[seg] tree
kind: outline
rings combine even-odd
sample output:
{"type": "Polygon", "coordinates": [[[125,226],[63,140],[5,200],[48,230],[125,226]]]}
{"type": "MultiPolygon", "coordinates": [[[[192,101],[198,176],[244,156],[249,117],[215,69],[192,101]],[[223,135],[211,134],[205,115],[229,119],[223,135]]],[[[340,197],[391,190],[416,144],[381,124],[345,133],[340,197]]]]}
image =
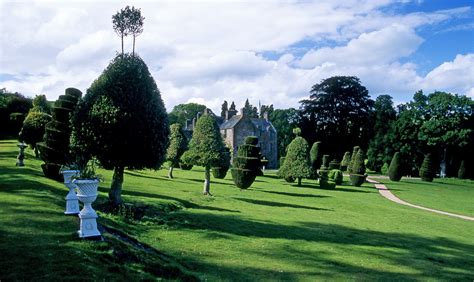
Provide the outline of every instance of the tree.
{"type": "Polygon", "coordinates": [[[236,107],[234,102],[233,100],[229,109],[230,110],[235,111],[236,109],[236,107]]]}
{"type": "Polygon", "coordinates": [[[393,106],[392,97],[388,95],[381,95],[376,98],[374,106],[375,110],[374,115],[375,122],[374,127],[374,133],[373,137],[370,141],[367,155],[368,157],[368,162],[367,166],[373,170],[379,172],[384,163],[388,163],[393,155],[394,151],[392,144],[390,141],[391,136],[390,136],[392,124],[396,119],[396,112],[393,106]]]}
{"type": "Polygon", "coordinates": [[[402,177],[401,162],[400,153],[396,151],[391,161],[388,172],[389,178],[392,181],[400,181],[402,177]]]}
{"type": "Polygon", "coordinates": [[[301,186],[301,182],[302,178],[308,178],[311,174],[311,170],[308,153],[309,147],[308,142],[302,137],[297,135],[295,139],[290,143],[287,150],[287,154],[283,165],[280,169],[280,175],[285,178],[292,178],[298,180],[298,186],[301,186]]]}
{"type": "Polygon", "coordinates": [[[10,92],[3,88],[0,91],[0,137],[12,136],[17,137],[22,127],[24,119],[32,106],[32,99],[28,98],[17,92],[10,92]]]}
{"type": "Polygon", "coordinates": [[[37,95],[33,100],[33,108],[29,111],[45,113],[47,114],[51,114],[51,106],[49,102],[47,100],[45,95],[37,95]]]}
{"type": "Polygon", "coordinates": [[[186,153],[188,158],[187,162],[195,165],[199,165],[205,167],[205,177],[203,193],[205,195],[210,195],[210,171],[211,167],[219,166],[220,161],[223,156],[222,155],[225,151],[225,146],[218,126],[214,117],[205,110],[204,115],[203,115],[197,120],[189,146],[189,149],[186,153]]]}
{"type": "Polygon", "coordinates": [[[167,151],[166,156],[166,160],[170,162],[168,177],[171,179],[173,178],[173,168],[179,166],[179,161],[182,155],[187,149],[187,140],[183,132],[182,133],[182,129],[181,124],[177,123],[170,126],[170,139],[169,137],[170,142],[167,151]]]}
{"type": "Polygon", "coordinates": [[[96,157],[104,168],[114,170],[109,197],[113,204],[120,204],[124,169],[159,168],[165,159],[169,133],[168,120],[165,107],[159,90],[145,63],[139,56],[129,54],[117,55],[99,77],[92,84],[84,98],[79,104],[72,119],[73,129],[73,150],[79,154],[87,154],[83,157],[96,157]]]}
{"type": "Polygon", "coordinates": [[[366,171],[365,162],[365,155],[364,150],[360,149],[356,151],[358,152],[357,153],[353,163],[351,167],[350,178],[351,184],[357,187],[358,187],[362,185],[364,183],[367,176],[365,173],[366,171]]]}
{"type": "Polygon", "coordinates": [[[112,16],[113,29],[121,39],[121,45],[122,55],[124,55],[124,46],[123,41],[125,36],[128,36],[129,29],[128,26],[128,21],[130,10],[129,6],[127,6],[123,9],[122,9],[112,16]]]}
{"type": "Polygon", "coordinates": [[[368,144],[373,127],[372,116],[374,102],[369,98],[368,91],[365,87],[361,85],[360,81],[357,77],[347,76],[336,76],[321,81],[320,83],[312,86],[309,99],[302,100],[300,110],[301,117],[300,124],[304,137],[311,142],[316,141],[316,138],[325,144],[325,152],[333,156],[337,156],[342,155],[355,144],[368,144]]]}
{"type": "Polygon", "coordinates": [[[343,172],[347,170],[350,164],[351,160],[351,153],[349,151],[345,152],[345,153],[341,162],[341,171],[343,171],[343,172]]]}
{"type": "Polygon", "coordinates": [[[292,129],[297,127],[299,115],[297,110],[293,108],[287,109],[277,109],[269,114],[269,118],[275,128],[277,132],[278,152],[278,157],[280,158],[286,156],[286,148],[291,142],[293,138],[292,129]]]}
{"type": "Polygon", "coordinates": [[[221,118],[226,119],[226,114],[228,110],[228,105],[227,101],[224,101],[221,107],[221,118]]]}
{"type": "Polygon", "coordinates": [[[310,153],[310,162],[312,169],[312,173],[315,177],[316,180],[317,178],[317,171],[321,165],[321,162],[323,154],[321,148],[321,142],[319,141],[315,142],[314,142],[311,148],[310,153]]]}
{"type": "Polygon", "coordinates": [[[264,113],[266,113],[268,114],[268,118],[274,111],[274,108],[272,103],[271,105],[267,106],[269,105],[261,105],[260,110],[259,118],[260,116],[260,118],[264,118],[264,113]]]}
{"type": "Polygon", "coordinates": [[[243,108],[244,115],[245,115],[251,118],[258,118],[258,112],[257,108],[253,106],[249,103],[248,99],[246,99],[245,104],[243,108]]]}
{"type": "Polygon", "coordinates": [[[30,111],[24,121],[23,126],[20,132],[19,137],[20,141],[22,141],[30,145],[30,146],[34,151],[37,158],[39,157],[39,153],[36,144],[42,141],[45,133],[45,127],[47,123],[51,121],[52,117],[48,114],[43,112],[35,111],[30,111]]]}
{"type": "Polygon", "coordinates": [[[237,156],[234,158],[233,167],[231,171],[233,180],[236,186],[241,189],[246,189],[251,186],[260,171],[261,162],[260,161],[260,148],[256,145],[258,145],[258,138],[254,136],[247,136],[243,145],[238,146],[237,156]]]}
{"type": "Polygon", "coordinates": [[[179,104],[173,107],[172,111],[168,114],[169,122],[173,124],[176,123],[180,123],[182,127],[185,127],[187,121],[191,121],[195,118],[196,118],[198,113],[202,114],[206,110],[206,106],[204,105],[199,104],[195,103],[189,103],[185,104],[179,104]]]}
{"type": "Polygon", "coordinates": [[[140,35],[143,31],[144,17],[141,16],[141,11],[140,9],[136,9],[132,6],[133,7],[129,10],[128,17],[128,24],[127,28],[128,30],[128,34],[134,35],[133,36],[133,48],[132,55],[134,55],[135,45],[135,41],[136,37],[140,35]]]}
{"type": "Polygon", "coordinates": [[[354,146],[353,149],[351,157],[351,159],[347,168],[347,170],[350,174],[351,173],[353,172],[353,168],[352,168],[354,164],[357,154],[360,149],[360,147],[358,146],[354,146]]]}
{"type": "Polygon", "coordinates": [[[436,174],[435,170],[435,166],[432,158],[432,154],[430,153],[428,153],[425,157],[421,166],[420,170],[420,174],[421,178],[423,181],[432,182],[436,174]]]}

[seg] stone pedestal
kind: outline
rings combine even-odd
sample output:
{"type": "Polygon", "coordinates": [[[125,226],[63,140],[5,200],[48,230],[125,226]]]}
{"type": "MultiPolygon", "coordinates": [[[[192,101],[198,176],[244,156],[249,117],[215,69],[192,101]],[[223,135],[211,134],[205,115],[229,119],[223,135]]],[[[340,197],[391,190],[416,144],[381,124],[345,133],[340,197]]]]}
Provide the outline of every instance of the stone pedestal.
{"type": "Polygon", "coordinates": [[[89,238],[100,237],[101,235],[97,228],[97,224],[96,220],[98,216],[94,209],[92,207],[92,203],[96,200],[98,193],[97,191],[98,187],[98,180],[81,180],[77,179],[72,182],[77,185],[78,191],[77,197],[80,201],[84,203],[84,208],[79,212],[80,224],[80,229],[78,232],[79,238],[89,238]]]}
{"type": "Polygon", "coordinates": [[[66,202],[66,209],[64,213],[68,215],[75,215],[79,214],[79,205],[78,198],[74,190],[78,187],[73,183],[71,182],[71,178],[74,176],[79,174],[79,170],[64,170],[60,172],[63,174],[65,187],[66,186],[69,190],[69,191],[65,198],[66,202]]]}
{"type": "Polygon", "coordinates": [[[24,149],[28,146],[24,143],[22,142],[17,145],[19,148],[19,153],[17,157],[17,161],[16,166],[20,166],[20,167],[24,166],[24,161],[23,163],[24,157],[24,149]]]}

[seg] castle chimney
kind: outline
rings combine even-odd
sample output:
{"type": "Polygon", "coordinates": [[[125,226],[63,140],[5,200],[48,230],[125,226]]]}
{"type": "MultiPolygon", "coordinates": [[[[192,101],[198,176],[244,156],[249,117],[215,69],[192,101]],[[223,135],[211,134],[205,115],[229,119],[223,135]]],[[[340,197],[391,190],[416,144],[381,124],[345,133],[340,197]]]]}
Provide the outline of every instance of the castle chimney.
{"type": "Polygon", "coordinates": [[[245,108],[241,108],[240,113],[240,114],[242,117],[243,119],[246,115],[245,114],[245,108]]]}
{"type": "Polygon", "coordinates": [[[237,114],[237,111],[235,110],[227,110],[225,114],[225,119],[228,120],[237,114]]]}

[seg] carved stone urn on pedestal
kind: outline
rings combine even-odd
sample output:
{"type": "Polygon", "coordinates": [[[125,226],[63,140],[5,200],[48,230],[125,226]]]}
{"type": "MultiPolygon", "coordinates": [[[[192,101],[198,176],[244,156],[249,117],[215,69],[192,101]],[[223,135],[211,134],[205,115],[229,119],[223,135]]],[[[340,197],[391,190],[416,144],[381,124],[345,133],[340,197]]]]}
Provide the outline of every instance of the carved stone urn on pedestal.
{"type": "Polygon", "coordinates": [[[75,192],[75,188],[78,187],[73,183],[72,182],[72,177],[78,175],[80,171],[78,170],[64,170],[60,172],[63,174],[64,179],[64,183],[65,185],[69,190],[68,194],[66,196],[66,209],[64,213],[68,215],[74,215],[79,214],[79,205],[78,198],[75,192]]]}
{"type": "Polygon", "coordinates": [[[101,236],[101,233],[98,231],[96,218],[98,217],[96,211],[92,208],[92,204],[96,199],[98,195],[98,187],[99,179],[76,179],[72,182],[77,185],[78,192],[77,194],[78,200],[85,204],[79,214],[80,222],[80,230],[77,232],[80,238],[96,237],[101,236]]]}

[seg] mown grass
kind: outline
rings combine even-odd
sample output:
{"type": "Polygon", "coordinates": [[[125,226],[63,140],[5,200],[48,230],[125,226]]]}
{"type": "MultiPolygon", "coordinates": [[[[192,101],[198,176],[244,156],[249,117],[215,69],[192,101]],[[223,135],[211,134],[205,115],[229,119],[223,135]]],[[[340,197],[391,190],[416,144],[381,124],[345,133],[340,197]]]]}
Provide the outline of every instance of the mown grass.
{"type": "Polygon", "coordinates": [[[387,179],[381,179],[378,181],[385,183],[396,196],[408,202],[426,207],[459,214],[463,215],[474,216],[474,181],[470,180],[462,180],[451,178],[437,178],[432,182],[425,182],[418,179],[402,178],[400,182],[391,181],[387,179]]]}
{"type": "MultiPolygon", "coordinates": [[[[189,171],[175,170],[173,181],[166,178],[166,171],[126,171],[123,194],[124,201],[141,207],[139,216],[134,219],[133,208],[125,215],[114,215],[100,212],[99,223],[147,246],[144,253],[106,233],[106,242],[89,242],[76,239],[74,232],[78,227],[77,218],[63,216],[63,197],[67,192],[62,184],[51,181],[41,176],[40,162],[29,157],[24,168],[14,168],[14,142],[1,142],[0,147],[0,232],[0,252],[8,255],[0,257],[0,279],[60,278],[66,270],[77,279],[81,279],[86,271],[75,272],[78,262],[97,279],[144,279],[157,275],[163,277],[169,270],[175,274],[164,278],[179,279],[190,279],[194,276],[202,280],[313,280],[317,279],[398,280],[462,280],[471,281],[474,277],[474,244],[472,237],[474,226],[472,222],[431,213],[395,204],[379,196],[376,190],[367,184],[359,188],[343,185],[334,190],[322,190],[312,181],[306,181],[301,188],[285,183],[271,174],[258,178],[249,190],[241,191],[235,187],[229,177],[223,180],[212,179],[211,190],[213,197],[205,197],[201,195],[204,172],[200,167],[189,171]],[[17,255],[25,252],[30,259],[17,255]],[[139,258],[144,255],[149,256],[144,261],[139,258]],[[152,272],[153,267],[164,271],[152,272]]],[[[107,180],[101,184],[98,208],[105,200],[111,177],[111,171],[99,171],[107,180]]]]}

